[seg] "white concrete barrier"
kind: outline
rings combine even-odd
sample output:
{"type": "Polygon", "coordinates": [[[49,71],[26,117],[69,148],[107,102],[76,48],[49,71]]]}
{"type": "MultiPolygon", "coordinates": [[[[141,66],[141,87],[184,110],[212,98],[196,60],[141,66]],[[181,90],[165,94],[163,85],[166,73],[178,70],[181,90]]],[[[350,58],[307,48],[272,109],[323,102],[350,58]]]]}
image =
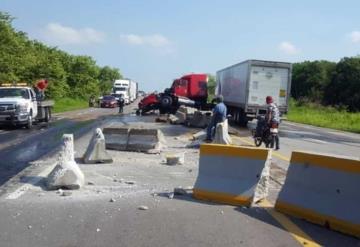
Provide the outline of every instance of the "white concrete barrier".
{"type": "Polygon", "coordinates": [[[94,133],[90,141],[87,149],[85,153],[84,154],[83,159],[84,163],[88,164],[101,163],[110,163],[113,161],[111,157],[108,153],[105,148],[105,138],[100,128],[97,128],[94,133]]]}
{"type": "Polygon", "coordinates": [[[200,148],[199,173],[193,191],[193,196],[198,199],[211,201],[233,205],[239,205],[250,206],[254,203],[266,197],[268,193],[269,175],[271,160],[271,151],[267,149],[213,144],[202,144],[200,148]]]}
{"type": "Polygon", "coordinates": [[[164,144],[164,139],[163,135],[161,131],[157,129],[130,129],[129,133],[129,137],[128,141],[127,150],[132,151],[144,152],[149,153],[160,153],[162,148],[164,144]]]}
{"type": "Polygon", "coordinates": [[[228,122],[227,118],[224,122],[217,124],[215,132],[215,136],[214,137],[213,143],[220,144],[230,145],[232,142],[232,140],[229,134],[228,133],[228,122]]]}
{"type": "Polygon", "coordinates": [[[314,223],[327,226],[332,229],[345,233],[360,237],[360,159],[308,152],[295,151],[292,154],[290,163],[285,182],[279,195],[275,205],[275,209],[281,212],[310,221],[314,223]]]}
{"type": "Polygon", "coordinates": [[[63,134],[63,143],[61,147],[59,158],[55,167],[50,173],[47,178],[47,185],[48,189],[53,190],[61,188],[70,189],[80,189],[84,184],[84,175],[75,161],[74,157],[74,153],[73,134],[63,134]]]}
{"type": "Polygon", "coordinates": [[[104,128],[105,141],[107,149],[111,149],[123,151],[133,151],[151,153],[160,153],[165,144],[165,140],[162,132],[158,129],[131,128],[123,128],[125,127],[118,128],[112,127],[110,128],[104,128]]]}
{"type": "Polygon", "coordinates": [[[108,149],[124,151],[127,149],[127,145],[129,133],[129,128],[122,127],[118,128],[114,127],[107,127],[103,129],[103,133],[105,137],[105,143],[106,149],[108,149]]]}

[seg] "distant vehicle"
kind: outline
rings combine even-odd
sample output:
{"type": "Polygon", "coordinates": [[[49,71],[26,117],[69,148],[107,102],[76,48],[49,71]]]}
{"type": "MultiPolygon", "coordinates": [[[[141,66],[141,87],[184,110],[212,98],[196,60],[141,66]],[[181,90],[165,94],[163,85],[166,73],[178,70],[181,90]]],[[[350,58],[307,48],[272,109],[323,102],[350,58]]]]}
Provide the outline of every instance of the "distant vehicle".
{"type": "Polygon", "coordinates": [[[103,96],[100,103],[100,107],[103,108],[113,108],[117,107],[117,101],[115,97],[110,95],[105,95],[107,96],[103,96]]]}
{"type": "Polygon", "coordinates": [[[292,66],[290,63],[270,61],[254,60],[248,60],[241,63],[236,64],[223,69],[217,72],[216,77],[216,95],[223,95],[225,104],[228,108],[228,112],[232,115],[235,122],[241,125],[246,125],[246,123],[260,115],[266,114],[267,108],[265,101],[266,96],[272,96],[279,109],[282,114],[286,113],[288,109],[288,101],[290,96],[291,82],[291,76],[292,66]]]}
{"type": "Polygon", "coordinates": [[[26,83],[22,83],[14,84],[4,83],[0,85],[0,124],[10,124],[16,126],[24,126],[29,129],[32,128],[33,122],[37,121],[42,122],[49,122],[51,118],[51,110],[54,104],[53,100],[44,100],[44,92],[47,86],[47,80],[41,80],[37,82],[35,89],[36,89],[36,93],[33,88],[28,86],[26,83]]]}
{"type": "Polygon", "coordinates": [[[138,105],[139,108],[138,113],[145,113],[151,110],[158,109],[162,113],[175,113],[180,105],[187,105],[194,106],[198,108],[206,107],[207,103],[208,92],[207,89],[207,84],[208,78],[206,74],[188,74],[190,75],[185,75],[180,78],[173,81],[171,88],[166,89],[163,93],[158,94],[154,93],[147,96],[142,99],[138,105]]]}
{"type": "Polygon", "coordinates": [[[115,80],[114,84],[113,85],[113,94],[115,94],[119,96],[122,95],[125,101],[125,104],[129,104],[134,101],[136,100],[137,96],[138,87],[138,83],[133,81],[129,79],[122,79],[118,80],[115,80]]]}

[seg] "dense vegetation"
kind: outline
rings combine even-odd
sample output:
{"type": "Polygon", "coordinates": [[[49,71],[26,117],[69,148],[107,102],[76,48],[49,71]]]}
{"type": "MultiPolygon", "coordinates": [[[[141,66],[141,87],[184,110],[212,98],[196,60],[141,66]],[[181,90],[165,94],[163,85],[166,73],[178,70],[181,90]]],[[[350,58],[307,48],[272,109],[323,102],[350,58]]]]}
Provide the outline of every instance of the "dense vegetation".
{"type": "Polygon", "coordinates": [[[45,78],[49,80],[49,88],[47,91],[47,96],[56,99],[71,98],[86,99],[91,95],[99,95],[110,91],[114,80],[122,77],[118,69],[106,66],[102,67],[98,66],[94,60],[88,56],[75,56],[60,50],[55,47],[49,47],[35,40],[30,40],[25,33],[14,29],[11,24],[13,18],[6,13],[0,11],[0,82],[22,82],[33,83],[40,79],[45,78]]]}
{"type": "Polygon", "coordinates": [[[303,104],[314,103],[325,106],[331,106],[341,110],[347,110],[353,112],[360,111],[360,56],[355,57],[346,57],[342,59],[337,63],[326,61],[308,61],[293,64],[292,83],[291,94],[293,98],[297,100],[299,105],[303,104]]]}

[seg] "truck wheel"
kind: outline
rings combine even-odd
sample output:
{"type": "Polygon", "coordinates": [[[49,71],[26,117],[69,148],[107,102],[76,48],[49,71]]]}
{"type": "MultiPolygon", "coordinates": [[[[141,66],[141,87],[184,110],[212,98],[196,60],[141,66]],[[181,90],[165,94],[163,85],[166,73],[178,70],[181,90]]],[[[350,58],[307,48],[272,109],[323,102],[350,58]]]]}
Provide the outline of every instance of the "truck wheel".
{"type": "Polygon", "coordinates": [[[27,121],[26,127],[27,129],[31,129],[33,125],[32,112],[31,112],[28,118],[28,123],[27,121]]]}
{"type": "Polygon", "coordinates": [[[49,108],[46,107],[45,110],[45,116],[44,120],[45,122],[49,122],[50,120],[50,112],[49,108]]]}
{"type": "Polygon", "coordinates": [[[163,96],[161,99],[161,106],[164,108],[168,108],[172,105],[173,99],[169,96],[163,96]]]}

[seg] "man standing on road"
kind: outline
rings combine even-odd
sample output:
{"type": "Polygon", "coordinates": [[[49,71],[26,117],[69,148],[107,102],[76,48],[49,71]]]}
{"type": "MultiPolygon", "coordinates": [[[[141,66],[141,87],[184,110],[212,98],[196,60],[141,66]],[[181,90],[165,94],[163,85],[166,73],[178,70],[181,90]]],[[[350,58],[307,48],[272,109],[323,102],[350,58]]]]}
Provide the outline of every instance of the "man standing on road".
{"type": "Polygon", "coordinates": [[[207,128],[207,137],[205,141],[210,142],[212,141],[213,135],[213,129],[216,128],[217,124],[220,123],[224,122],[226,119],[227,114],[227,110],[226,106],[223,102],[223,97],[224,96],[220,95],[215,98],[215,102],[217,103],[213,110],[213,115],[209,124],[207,128]]]}
{"type": "Polygon", "coordinates": [[[119,113],[123,113],[123,109],[125,102],[125,101],[122,95],[120,95],[119,98],[118,103],[119,109],[119,113]]]}
{"type": "Polygon", "coordinates": [[[276,146],[276,148],[274,149],[278,150],[279,148],[279,142],[278,129],[280,121],[280,114],[279,110],[277,106],[273,101],[273,99],[271,96],[267,96],[266,99],[267,107],[267,111],[266,116],[265,118],[270,129],[270,134],[272,135],[271,148],[274,148],[274,141],[276,146]]]}

